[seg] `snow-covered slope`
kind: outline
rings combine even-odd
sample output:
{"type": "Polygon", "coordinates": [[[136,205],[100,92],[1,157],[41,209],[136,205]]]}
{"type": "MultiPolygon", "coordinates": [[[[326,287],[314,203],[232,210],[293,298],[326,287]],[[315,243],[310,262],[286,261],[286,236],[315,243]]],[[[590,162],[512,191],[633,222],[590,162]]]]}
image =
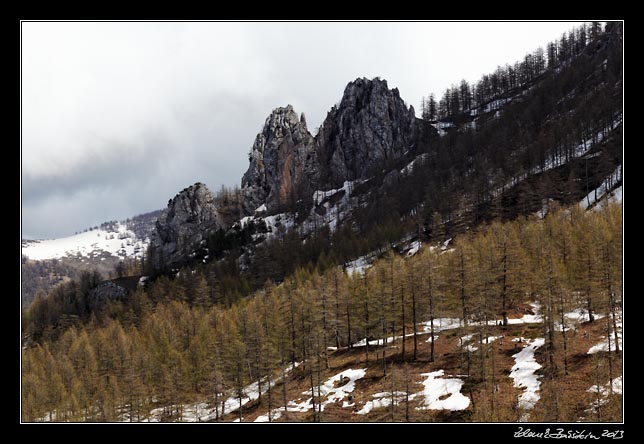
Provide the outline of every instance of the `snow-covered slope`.
{"type": "Polygon", "coordinates": [[[107,229],[95,229],[64,238],[44,240],[22,240],[22,254],[33,260],[59,259],[67,257],[80,258],[103,258],[107,255],[119,258],[132,257],[139,258],[145,253],[148,243],[148,238],[140,239],[123,223],[118,223],[107,229]]]}
{"type": "Polygon", "coordinates": [[[622,202],[622,186],[617,187],[611,192],[612,185],[619,183],[622,179],[622,169],[621,165],[615,169],[613,173],[602,182],[599,187],[592,191],[579,202],[579,205],[584,209],[590,208],[598,203],[608,195],[608,200],[618,202],[622,202]]]}

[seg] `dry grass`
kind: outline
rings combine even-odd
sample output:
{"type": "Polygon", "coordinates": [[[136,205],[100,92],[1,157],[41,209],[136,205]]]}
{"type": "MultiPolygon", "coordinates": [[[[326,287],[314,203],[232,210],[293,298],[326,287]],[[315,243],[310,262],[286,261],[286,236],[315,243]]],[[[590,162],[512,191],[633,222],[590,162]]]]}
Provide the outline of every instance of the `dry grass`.
{"type": "MultiPolygon", "coordinates": [[[[326,406],[319,419],[323,422],[379,422],[406,421],[406,408],[404,401],[392,407],[375,409],[365,416],[355,414],[376,392],[405,391],[405,372],[409,381],[409,393],[422,391],[422,373],[443,369],[446,375],[466,375],[468,371],[468,354],[460,348],[459,337],[476,332],[474,327],[467,330],[460,328],[441,332],[435,344],[435,362],[430,362],[430,344],[426,342],[428,334],[419,335],[417,361],[412,361],[413,339],[407,337],[405,358],[402,357],[402,340],[387,345],[385,349],[388,366],[384,375],[382,367],[381,347],[369,347],[369,363],[365,362],[365,348],[347,349],[330,352],[330,368],[321,370],[321,382],[346,369],[368,368],[365,377],[358,380],[352,396],[356,407],[342,408],[341,403],[326,406]]],[[[469,353],[469,377],[461,377],[465,381],[461,392],[471,400],[469,407],[462,411],[416,410],[421,399],[409,401],[409,422],[517,422],[522,413],[516,407],[517,399],[523,390],[514,387],[509,375],[514,362],[513,356],[524,346],[511,340],[516,337],[536,338],[543,337],[543,327],[540,323],[527,325],[491,326],[484,331],[487,336],[503,336],[503,338],[490,343],[484,356],[484,380],[482,376],[480,350],[469,353]]],[[[541,399],[530,413],[529,421],[563,422],[585,420],[594,422],[598,420],[586,412],[596,396],[588,391],[591,385],[608,383],[608,365],[607,354],[587,355],[588,348],[600,341],[605,333],[605,318],[590,324],[579,325],[576,331],[567,332],[567,362],[568,374],[564,372],[562,335],[558,333],[556,339],[556,378],[550,382],[546,375],[547,350],[542,346],[535,354],[535,358],[543,367],[537,371],[541,378],[541,399]],[[553,404],[559,412],[558,416],[553,414],[553,404]]],[[[310,383],[304,367],[299,367],[286,380],[286,399],[299,402],[310,398],[310,383]]],[[[244,421],[253,421],[269,409],[266,395],[261,399],[245,406],[243,411],[244,421]]],[[[604,409],[602,421],[621,421],[621,397],[616,396],[604,409]]],[[[288,412],[283,412],[278,421],[300,422],[314,420],[312,411],[304,413],[288,412]]],[[[273,408],[283,407],[283,383],[273,388],[273,408]]],[[[612,353],[613,377],[621,375],[621,354],[612,353]]],[[[530,307],[526,305],[517,305],[510,317],[521,317],[530,307]]],[[[224,420],[235,420],[239,415],[231,413],[224,420]]]]}

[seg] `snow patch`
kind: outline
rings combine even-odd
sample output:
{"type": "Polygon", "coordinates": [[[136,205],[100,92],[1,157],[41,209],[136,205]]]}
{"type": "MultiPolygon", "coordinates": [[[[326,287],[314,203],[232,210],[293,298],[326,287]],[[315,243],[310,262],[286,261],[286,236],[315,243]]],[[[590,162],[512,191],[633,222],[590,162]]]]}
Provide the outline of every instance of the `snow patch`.
{"type": "MultiPolygon", "coordinates": [[[[274,421],[278,419],[282,416],[282,411],[279,409],[273,409],[275,410],[271,410],[271,416],[270,421],[274,421]]],[[[268,414],[258,416],[255,420],[254,422],[269,422],[269,414],[267,413],[268,414]]]]}
{"type": "MultiPolygon", "coordinates": [[[[454,329],[462,326],[462,322],[460,318],[436,318],[433,320],[434,328],[434,333],[446,330],[454,329]]],[[[431,331],[430,321],[426,321],[421,323],[424,327],[424,332],[430,333],[431,331]]]]}
{"type": "MultiPolygon", "coordinates": [[[[622,174],[621,165],[616,167],[612,174],[602,182],[599,186],[580,201],[579,204],[582,209],[587,209],[603,199],[607,194],[612,186],[621,180],[622,174]]],[[[621,185],[618,189],[619,196],[613,199],[621,203],[621,185]]]]}
{"type": "MultiPolygon", "coordinates": [[[[474,338],[475,334],[472,334],[461,337],[461,345],[463,345],[467,342],[471,342],[474,338]]],[[[504,336],[490,336],[484,339],[483,338],[483,343],[487,344],[503,337],[504,336]]],[[[467,350],[471,352],[478,350],[478,346],[476,345],[468,344],[466,347],[467,350]]],[[[474,343],[478,344],[478,340],[474,343]]]]}
{"type": "Polygon", "coordinates": [[[362,408],[362,409],[354,413],[361,415],[365,415],[369,413],[374,409],[389,407],[392,403],[392,398],[395,403],[398,403],[405,399],[405,392],[397,392],[399,391],[393,393],[393,397],[391,392],[383,392],[374,394],[372,400],[366,402],[362,408]]]}
{"type": "Polygon", "coordinates": [[[400,173],[404,176],[405,176],[411,173],[415,167],[416,162],[421,162],[425,160],[428,156],[428,153],[424,153],[418,156],[408,164],[400,170],[400,173]]]}
{"type": "Polygon", "coordinates": [[[533,323],[539,323],[543,321],[543,317],[539,313],[541,308],[539,304],[535,302],[530,304],[532,308],[532,311],[536,314],[530,314],[526,313],[520,318],[512,318],[508,319],[508,325],[520,324],[533,323]]]}
{"type": "Polygon", "coordinates": [[[345,269],[349,276],[353,276],[357,274],[363,275],[367,269],[371,267],[372,265],[371,261],[370,256],[363,256],[353,261],[352,261],[345,265],[345,269]]]}
{"type": "MultiPolygon", "coordinates": [[[[598,343],[594,345],[588,350],[587,354],[592,354],[600,352],[609,352],[609,346],[608,339],[604,337],[605,339],[598,343]]],[[[614,336],[611,336],[610,349],[613,353],[616,349],[615,345],[614,336]]],[[[619,349],[622,350],[622,335],[620,331],[618,331],[618,341],[619,349]]]]}
{"type": "Polygon", "coordinates": [[[418,394],[424,396],[423,402],[423,406],[417,408],[417,410],[449,410],[453,411],[466,409],[469,405],[470,399],[459,392],[464,382],[458,378],[438,378],[444,375],[443,369],[437,371],[420,374],[426,378],[422,383],[425,389],[418,394]],[[446,399],[439,399],[448,395],[446,399]]]}
{"type": "MultiPolygon", "coordinates": [[[[327,380],[320,386],[313,389],[316,395],[327,398],[320,403],[320,410],[324,411],[325,407],[332,403],[338,403],[343,400],[342,407],[345,408],[351,407],[355,405],[344,400],[350,393],[354,391],[356,381],[364,377],[367,369],[347,369],[333,376],[327,380]],[[340,383],[341,385],[336,387],[336,383],[340,383]]],[[[298,403],[294,401],[289,401],[285,407],[277,408],[271,411],[274,419],[278,411],[299,412],[306,412],[313,409],[312,397],[306,400],[298,403]]],[[[257,418],[255,422],[264,422],[268,421],[268,413],[257,418]]],[[[302,395],[310,395],[311,391],[304,391],[302,395]]]]}
{"type": "MultiPolygon", "coordinates": [[[[261,385],[257,381],[245,387],[242,391],[243,394],[241,400],[236,396],[232,396],[224,401],[223,413],[221,409],[221,404],[219,404],[219,416],[233,412],[250,402],[259,398],[260,389],[261,387],[261,393],[265,393],[268,387],[273,387],[281,380],[281,376],[271,381],[267,378],[261,379],[261,385]]],[[[208,403],[203,402],[188,404],[181,406],[182,415],[181,422],[204,422],[212,420],[216,418],[216,411],[214,407],[209,407],[208,403]]],[[[145,422],[159,422],[165,408],[161,407],[151,411],[149,417],[145,419],[145,422]]],[[[288,373],[301,364],[301,362],[296,362],[286,368],[284,372],[288,373]]],[[[130,421],[126,418],[121,419],[125,421],[130,421]]],[[[176,406],[172,406],[174,411],[176,406]]]]}
{"type": "Polygon", "coordinates": [[[410,246],[409,250],[407,252],[406,256],[409,257],[414,256],[420,250],[421,246],[421,242],[419,241],[414,241],[410,246]]]}
{"type": "Polygon", "coordinates": [[[591,386],[587,391],[598,395],[595,400],[591,403],[590,408],[584,411],[588,414],[595,414],[599,411],[600,407],[608,403],[608,399],[611,393],[612,388],[612,394],[617,395],[622,395],[622,375],[612,380],[612,384],[609,382],[601,386],[595,385],[591,386]]]}
{"type": "MultiPolygon", "coordinates": [[[[609,352],[609,340],[606,336],[602,336],[602,341],[594,345],[588,350],[587,354],[592,354],[600,352],[609,352]]],[[[620,309],[616,313],[616,320],[615,322],[617,334],[617,345],[619,346],[619,350],[623,350],[622,337],[622,314],[620,309]]],[[[615,344],[615,337],[614,333],[611,328],[610,341],[610,350],[614,353],[616,349],[615,344]]],[[[611,322],[611,326],[612,328],[612,321],[613,320],[609,319],[606,321],[611,322]]]]}
{"type": "Polygon", "coordinates": [[[522,409],[532,409],[541,397],[538,393],[541,383],[538,376],[534,372],[543,366],[537,363],[534,357],[535,350],[544,345],[546,339],[542,338],[538,338],[533,341],[525,340],[528,345],[518,353],[513,355],[516,364],[512,367],[509,377],[514,379],[514,386],[520,388],[525,388],[525,391],[518,397],[518,407],[522,409]]]}
{"type": "MultiPolygon", "coordinates": [[[[593,385],[586,391],[595,393],[599,392],[603,397],[609,396],[611,388],[611,383],[607,383],[602,386],[593,385]]],[[[622,376],[613,379],[612,386],[612,392],[615,394],[622,394],[622,376]]]]}

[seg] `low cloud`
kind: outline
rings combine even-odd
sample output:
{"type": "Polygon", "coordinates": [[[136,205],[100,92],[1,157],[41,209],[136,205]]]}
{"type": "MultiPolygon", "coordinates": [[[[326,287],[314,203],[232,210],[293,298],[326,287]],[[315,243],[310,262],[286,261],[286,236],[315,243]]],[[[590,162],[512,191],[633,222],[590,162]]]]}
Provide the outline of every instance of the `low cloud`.
{"type": "Polygon", "coordinates": [[[247,165],[247,154],[271,109],[289,104],[305,114],[313,134],[331,107],[340,100],[345,84],[358,77],[381,77],[400,90],[402,98],[418,110],[421,97],[435,91],[439,96],[446,87],[464,77],[471,81],[500,64],[514,61],[573,26],[569,23],[170,23],[114,23],[26,22],[22,24],[22,212],[23,236],[56,237],[70,234],[109,219],[119,219],[163,207],[179,190],[199,180],[213,189],[239,184],[247,165]]]}

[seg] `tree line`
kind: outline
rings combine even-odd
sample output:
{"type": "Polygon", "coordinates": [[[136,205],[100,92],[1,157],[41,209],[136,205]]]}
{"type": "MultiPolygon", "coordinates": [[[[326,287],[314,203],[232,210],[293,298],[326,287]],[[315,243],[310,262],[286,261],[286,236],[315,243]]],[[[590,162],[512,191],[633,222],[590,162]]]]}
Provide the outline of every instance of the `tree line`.
{"type": "MultiPolygon", "coordinates": [[[[527,87],[548,70],[554,71],[561,68],[572,59],[582,54],[586,47],[597,40],[604,31],[603,26],[600,22],[583,23],[583,24],[562,34],[560,39],[547,43],[545,51],[541,46],[531,53],[526,54],[522,60],[510,65],[500,66],[492,73],[483,75],[476,84],[470,85],[464,78],[459,84],[448,87],[438,102],[434,93],[422,98],[421,103],[421,114],[423,119],[431,121],[448,119],[452,116],[481,107],[496,99],[506,98],[514,95],[519,89],[527,87]]],[[[609,23],[609,28],[618,24],[609,23]]]]}
{"type": "MultiPolygon", "coordinates": [[[[531,70],[529,61],[537,60],[534,80],[512,91],[500,85],[510,85],[509,70],[498,70],[493,88],[475,87],[475,91],[489,91],[479,101],[466,84],[450,89],[448,103],[458,93],[458,106],[451,107],[449,120],[456,126],[422,148],[427,155],[415,164],[412,172],[395,183],[375,207],[384,204],[404,215],[416,210],[422,217],[421,223],[429,230],[438,222],[441,227],[458,230],[498,217],[507,219],[539,210],[544,201],[553,200],[566,204],[577,201],[594,189],[622,163],[623,51],[621,23],[609,22],[604,29],[598,24],[585,25],[571,31],[547,46],[549,55],[542,63],[539,50],[525,59],[520,70],[531,70]],[[493,100],[512,99],[501,106],[499,112],[471,113],[460,104],[472,102],[473,109],[493,100]]],[[[496,77],[490,74],[483,78],[481,85],[489,83],[496,77]]]]}

